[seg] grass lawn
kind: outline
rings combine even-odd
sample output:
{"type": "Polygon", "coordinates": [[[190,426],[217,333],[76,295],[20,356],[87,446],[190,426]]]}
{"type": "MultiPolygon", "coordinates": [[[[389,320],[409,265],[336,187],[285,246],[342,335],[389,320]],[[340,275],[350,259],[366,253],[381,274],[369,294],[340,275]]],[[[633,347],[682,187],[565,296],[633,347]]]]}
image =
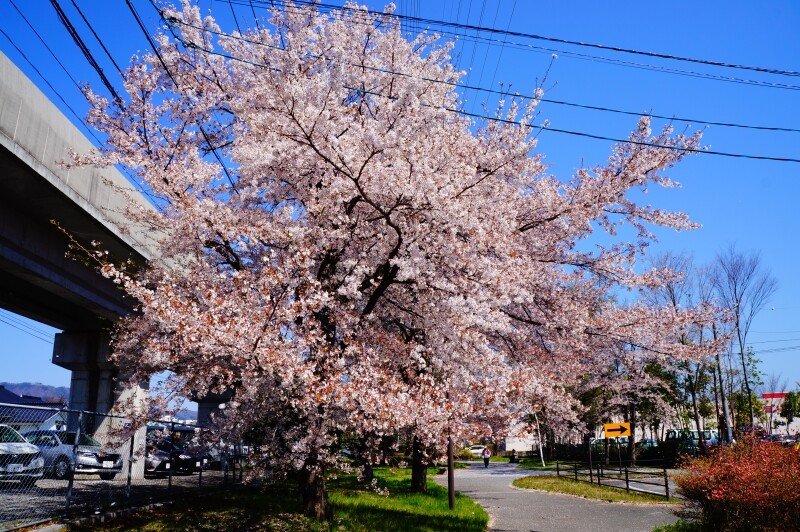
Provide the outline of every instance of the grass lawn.
{"type": "MultiPolygon", "coordinates": [[[[532,476],[520,478],[513,481],[515,487],[563,493],[612,502],[628,502],[658,504],[666,504],[667,502],[664,497],[649,494],[623,490],[574,480],[554,475],[545,475],[541,476],[532,476]]],[[[672,503],[678,502],[672,499],[672,503]]]]}
{"type": "Polygon", "coordinates": [[[703,528],[701,523],[697,521],[681,520],[673,524],[656,527],[652,532],[703,532],[703,528]]]}
{"type": "Polygon", "coordinates": [[[519,469],[534,470],[549,470],[556,471],[556,460],[545,461],[545,465],[543,468],[541,460],[539,457],[533,458],[527,457],[521,459],[518,467],[519,469]]]}
{"type": "MultiPolygon", "coordinates": [[[[89,530],[122,531],[135,530],[158,532],[235,530],[248,531],[381,531],[409,530],[422,531],[485,531],[489,517],[483,509],[469,498],[457,496],[455,511],[449,511],[446,489],[429,480],[427,494],[410,494],[410,469],[391,470],[387,468],[377,468],[378,487],[390,490],[388,496],[379,494],[357,482],[354,475],[344,475],[328,482],[329,496],[334,509],[334,522],[322,524],[301,516],[298,491],[294,483],[280,483],[262,487],[247,487],[206,497],[195,497],[158,508],[138,511],[113,521],[91,526],[71,526],[68,530],[89,530]]],[[[436,470],[430,469],[429,476],[436,470]]]]}

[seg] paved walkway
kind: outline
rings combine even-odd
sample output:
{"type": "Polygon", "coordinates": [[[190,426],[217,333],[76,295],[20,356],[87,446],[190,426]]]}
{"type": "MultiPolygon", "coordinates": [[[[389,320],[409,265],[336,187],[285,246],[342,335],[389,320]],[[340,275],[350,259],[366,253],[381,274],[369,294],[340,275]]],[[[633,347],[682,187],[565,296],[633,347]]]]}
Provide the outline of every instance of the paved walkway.
{"type": "MultiPolygon", "coordinates": [[[[474,499],[486,509],[490,516],[489,530],[495,532],[577,532],[634,531],[651,532],[655,526],[673,523],[678,519],[669,508],[659,505],[645,505],[601,502],[567,495],[516,489],[510,484],[515,478],[538,473],[516,469],[516,464],[492,463],[486,470],[482,463],[473,463],[469,469],[457,469],[455,473],[456,490],[474,499]]],[[[441,484],[447,486],[447,475],[438,475],[435,480],[441,484]]]]}

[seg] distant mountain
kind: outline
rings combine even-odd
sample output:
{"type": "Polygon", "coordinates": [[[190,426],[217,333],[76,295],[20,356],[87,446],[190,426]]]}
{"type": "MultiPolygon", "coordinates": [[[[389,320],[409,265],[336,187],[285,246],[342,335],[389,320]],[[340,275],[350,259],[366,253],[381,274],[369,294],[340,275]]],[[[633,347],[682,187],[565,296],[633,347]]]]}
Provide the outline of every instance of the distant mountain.
{"type": "Polygon", "coordinates": [[[197,411],[185,408],[181,408],[175,415],[175,418],[182,421],[191,420],[197,420],[197,411]]]}
{"type": "MultiPolygon", "coordinates": [[[[69,387],[58,387],[37,383],[10,383],[0,382],[0,386],[11,392],[16,394],[37,397],[47,401],[62,401],[67,404],[69,397],[69,387]]],[[[197,419],[197,410],[183,407],[174,416],[176,420],[184,421],[197,419]]]]}
{"type": "Polygon", "coordinates": [[[60,401],[67,402],[69,395],[69,387],[58,387],[37,383],[10,383],[0,382],[0,386],[3,386],[7,390],[17,394],[22,395],[38,397],[44,400],[53,401],[60,401]]]}

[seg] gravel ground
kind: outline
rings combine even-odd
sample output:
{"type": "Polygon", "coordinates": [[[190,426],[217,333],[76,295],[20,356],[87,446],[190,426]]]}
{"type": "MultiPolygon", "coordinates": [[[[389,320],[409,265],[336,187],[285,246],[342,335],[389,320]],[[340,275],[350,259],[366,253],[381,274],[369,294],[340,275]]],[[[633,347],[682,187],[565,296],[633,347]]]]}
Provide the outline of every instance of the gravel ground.
{"type": "MultiPolygon", "coordinates": [[[[518,489],[511,486],[511,482],[516,478],[538,473],[531,471],[517,470],[515,464],[491,463],[487,470],[482,463],[472,463],[470,468],[456,470],[455,475],[456,490],[472,498],[482,505],[490,515],[489,530],[495,532],[515,531],[558,532],[652,531],[655,526],[673,523],[679,519],[667,506],[601,502],[567,495],[518,489]]],[[[441,484],[447,486],[447,475],[439,475],[435,480],[441,484]]]]}

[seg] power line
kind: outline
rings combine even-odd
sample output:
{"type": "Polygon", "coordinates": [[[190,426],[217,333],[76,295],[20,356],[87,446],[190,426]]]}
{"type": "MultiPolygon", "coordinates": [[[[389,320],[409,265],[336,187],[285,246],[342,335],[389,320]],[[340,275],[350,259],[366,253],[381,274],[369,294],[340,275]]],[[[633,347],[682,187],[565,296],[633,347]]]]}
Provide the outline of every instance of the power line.
{"type": "MultiPolygon", "coordinates": [[[[437,27],[437,33],[450,36],[457,41],[484,42],[489,46],[494,45],[500,45],[500,57],[506,45],[523,50],[569,57],[584,61],[597,62],[637,69],[709,80],[755,86],[767,88],[790,90],[800,90],[800,85],[791,85],[782,83],[740,78],[708,73],[685,70],[657,65],[633,62],[614,58],[557,49],[507,41],[508,36],[501,40],[479,35],[471,36],[466,33],[462,34],[457,31],[448,31],[437,27]]],[[[273,5],[277,2],[286,10],[294,9],[298,10],[303,8],[288,3],[284,0],[270,0],[273,5]]],[[[354,22],[360,24],[370,24],[364,14],[359,12],[353,14],[355,19],[361,17],[362,21],[354,22]]],[[[462,52],[454,53],[453,60],[458,69],[464,47],[462,42],[462,52]]],[[[320,11],[329,13],[334,10],[340,10],[340,6],[334,6],[326,11],[320,8],[320,11]]],[[[395,14],[394,17],[402,21],[404,16],[395,14]]],[[[242,0],[230,0],[234,3],[241,5],[242,0]]],[[[495,68],[495,75],[499,65],[499,58],[495,68]]]]}
{"type": "MultiPolygon", "coordinates": [[[[577,103],[541,97],[526,95],[500,90],[417,76],[402,72],[359,64],[359,68],[365,68],[371,70],[399,76],[414,78],[467,90],[471,90],[507,97],[513,97],[528,100],[536,99],[542,102],[585,109],[639,117],[645,115],[654,118],[677,122],[766,131],[800,133],[800,129],[773,126],[748,125],[729,122],[714,121],[631,111],[577,103]]],[[[178,19],[171,19],[166,22],[183,25],[194,29],[203,30],[220,37],[228,38],[259,46],[285,51],[285,49],[254,40],[220,31],[203,28],[178,19]]],[[[213,53],[212,50],[202,50],[213,53]]]]}
{"type": "MultiPolygon", "coordinates": [[[[532,125],[513,120],[494,117],[468,112],[462,109],[456,109],[441,107],[442,110],[487,121],[491,121],[546,131],[554,132],[576,136],[619,143],[639,145],[692,153],[722,156],[735,158],[800,163],[800,159],[725,152],[712,150],[670,146],[613,137],[557,128],[543,125],[532,125]]],[[[259,67],[274,69],[268,65],[253,62],[227,54],[203,48],[195,44],[180,41],[185,46],[195,48],[209,54],[214,55],[259,67]]],[[[386,98],[390,98],[382,93],[357,88],[344,86],[343,88],[386,98]]],[[[384,72],[412,77],[410,75],[386,71],[381,69],[376,69],[384,72]]],[[[163,19],[169,24],[181,21],[163,19]]],[[[275,49],[285,51],[283,48],[265,45],[275,49]]],[[[437,107],[429,104],[421,103],[422,106],[437,107]]],[[[434,82],[437,80],[428,80],[434,82]]]]}
{"type": "Polygon", "coordinates": [[[20,326],[16,325],[10,321],[8,321],[0,316],[0,322],[1,322],[21,332],[46,343],[53,344],[53,340],[38,335],[20,326]]]}
{"type": "MultiPolygon", "coordinates": [[[[787,70],[709,60],[674,55],[585,42],[522,32],[493,28],[477,25],[443,21],[426,18],[400,15],[405,18],[419,23],[449,27],[453,27],[487,33],[504,35],[542,41],[559,43],[649,57],[701,64],[711,66],[745,70],[778,75],[794,77],[800,76],[800,72],[787,70]]],[[[294,4],[337,10],[341,10],[343,6],[318,2],[314,0],[292,0],[294,4]]]]}
{"type": "Polygon", "coordinates": [[[540,129],[543,131],[550,131],[577,136],[609,141],[617,143],[625,143],[694,153],[746,159],[765,160],[780,162],[787,162],[800,163],[800,159],[783,157],[777,157],[735,153],[701,149],[676,147],[626,139],[622,139],[557,128],[541,125],[529,125],[516,121],[476,114],[454,109],[445,108],[445,110],[459,113],[460,114],[477,118],[526,127],[533,129],[540,129]]]}
{"type": "Polygon", "coordinates": [[[77,4],[75,0],[71,0],[72,4],[79,14],[104,51],[107,56],[110,60],[121,76],[123,74],[122,70],[116,62],[113,57],[109,51],[106,47],[102,40],[95,31],[92,25],[85,16],[82,11],[77,4]]]}
{"type": "MultiPolygon", "coordinates": [[[[77,88],[82,92],[80,84],[74,79],[69,71],[59,59],[36,29],[27,18],[15,3],[14,0],[8,0],[20,16],[30,28],[55,60],[77,88]]],[[[12,40],[6,35],[10,42],[12,40]]]]}
{"type": "Polygon", "coordinates": [[[789,346],[777,348],[763,350],[759,350],[755,351],[756,356],[757,355],[783,352],[800,351],[800,345],[796,345],[794,346],[789,346]]]}
{"type": "MultiPolygon", "coordinates": [[[[508,36],[506,35],[503,39],[500,50],[498,59],[496,63],[494,72],[490,83],[490,87],[494,86],[494,84],[499,67],[503,52],[505,48],[507,41],[508,36]]],[[[513,19],[513,15],[516,9],[517,1],[518,0],[514,0],[508,22],[507,26],[507,30],[510,29],[510,26],[513,19]]]]}
{"type": "Polygon", "coordinates": [[[24,319],[20,316],[4,309],[0,309],[0,316],[2,316],[6,319],[16,323],[41,335],[49,337],[51,335],[51,331],[42,327],[38,322],[24,319]]]}
{"type": "MultiPolygon", "coordinates": [[[[106,146],[105,142],[98,137],[96,131],[91,127],[85,121],[65,99],[61,91],[56,90],[50,81],[48,76],[45,76],[28,56],[22,50],[7,33],[0,28],[0,32],[9,42],[49,88],[54,95],[58,97],[63,104],[65,108],[69,110],[75,118],[77,122],[95,141],[97,146],[106,146]]],[[[9,0],[12,5],[20,16],[31,29],[56,62],[62,69],[78,90],[83,96],[83,89],[56,55],[43,38],[18,7],[13,0],[9,0]]],[[[136,180],[128,174],[129,179],[141,192],[152,200],[156,204],[158,204],[151,193],[146,189],[136,180]]]]}
{"type": "MultiPolygon", "coordinates": [[[[173,76],[166,64],[157,47],[145,27],[138,13],[130,0],[125,0],[139,27],[144,34],[147,40],[165,71],[165,72],[172,81],[179,92],[182,91],[177,81],[173,76]]],[[[215,146],[211,143],[210,139],[202,126],[198,122],[197,125],[206,143],[223,170],[233,190],[237,191],[230,173],[221,158],[215,146]]],[[[165,22],[166,22],[157,6],[151,0],[151,4],[156,10],[165,22]]]]}
{"type": "Polygon", "coordinates": [[[84,121],[73,108],[64,98],[60,92],[56,90],[50,82],[20,48],[16,44],[6,32],[0,27],[0,31],[3,35],[17,51],[21,56],[31,67],[50,89],[53,94],[59,98],[64,105],[73,115],[76,119],[91,136],[96,140],[98,144],[103,144],[96,134],[84,121]]]}
{"type": "Polygon", "coordinates": [[[776,343],[792,341],[800,341],[800,338],[790,338],[788,339],[773,340],[765,341],[747,342],[747,345],[763,344],[768,343],[776,343]]]}
{"type": "Polygon", "coordinates": [[[81,51],[86,59],[97,73],[106,87],[113,96],[115,100],[122,101],[115,89],[94,57],[61,7],[57,0],[50,0],[51,4],[54,8],[59,19],[75,43],[81,51]]]}

